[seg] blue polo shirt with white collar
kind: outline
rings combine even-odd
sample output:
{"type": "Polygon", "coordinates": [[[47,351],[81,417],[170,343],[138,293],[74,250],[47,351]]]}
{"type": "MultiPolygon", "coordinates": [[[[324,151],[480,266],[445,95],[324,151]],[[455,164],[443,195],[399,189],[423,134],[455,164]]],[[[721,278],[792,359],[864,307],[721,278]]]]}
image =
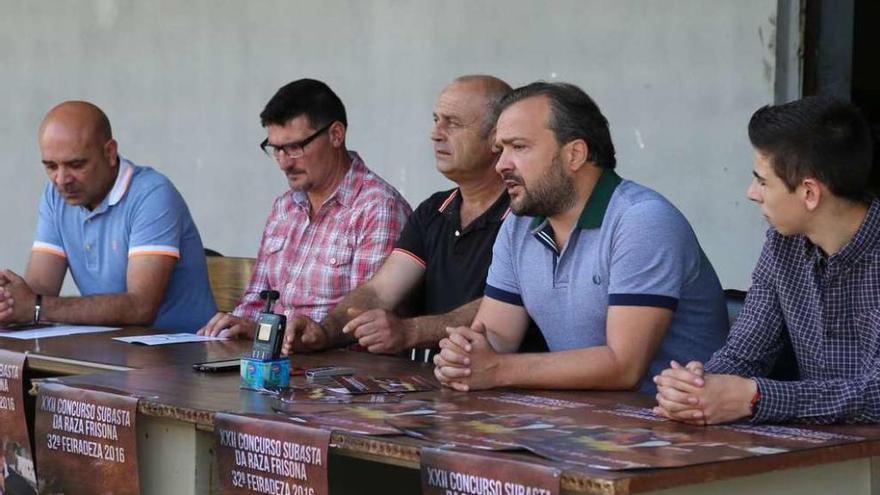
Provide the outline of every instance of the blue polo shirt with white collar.
{"type": "Polygon", "coordinates": [[[200,236],[183,199],[169,179],[151,168],[138,166],[120,157],[116,181],[105,199],[94,210],[68,204],[51,183],[47,184],[41,199],[35,239],[32,249],[65,258],[76,286],[83,296],[126,292],[127,266],[130,257],[149,255],[171,256],[178,259],[159,309],[153,327],[180,332],[195,332],[211,318],[216,310],[208,279],[203,247],[200,236]]]}
{"type": "Polygon", "coordinates": [[[606,312],[610,305],[665,307],[674,311],[673,319],[640,386],[642,392],[653,393],[656,388],[649,378],[666,368],[670,361],[707,360],[723,343],[729,329],[724,297],[717,275],[703,252],[689,223],[672,204],[658,193],[628,180],[623,180],[612,170],[605,170],[593,190],[565,247],[561,251],[555,244],[551,226],[546,219],[509,215],[502,226],[495,242],[485,296],[508,303],[523,306],[542,331],[551,352],[606,345],[606,312]]]}

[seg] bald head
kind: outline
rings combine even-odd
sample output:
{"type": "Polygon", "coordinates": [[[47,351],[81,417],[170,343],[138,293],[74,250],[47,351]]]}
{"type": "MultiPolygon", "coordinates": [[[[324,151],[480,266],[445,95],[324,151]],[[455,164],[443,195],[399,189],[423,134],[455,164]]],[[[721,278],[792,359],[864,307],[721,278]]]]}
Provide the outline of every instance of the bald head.
{"type": "Polygon", "coordinates": [[[498,113],[497,109],[498,103],[511,88],[499,79],[490,76],[478,75],[469,75],[457,78],[442,90],[434,106],[433,115],[434,124],[431,135],[434,146],[437,169],[448,178],[461,186],[467,182],[473,181],[482,182],[500,180],[493,168],[497,157],[493,150],[493,132],[498,113]]]}
{"type": "Polygon", "coordinates": [[[69,101],[57,105],[48,112],[40,126],[38,138],[42,162],[51,181],[68,203],[93,208],[102,201],[113,185],[118,168],[117,144],[112,136],[109,120],[102,110],[91,103],[80,101],[69,101]]]}
{"type": "Polygon", "coordinates": [[[39,132],[39,137],[42,141],[44,133],[49,132],[53,133],[62,132],[69,135],[77,135],[83,144],[87,143],[96,143],[103,144],[112,138],[112,132],[109,120],[104,112],[94,104],[84,101],[66,101],[52,108],[43,119],[39,132]]]}
{"type": "Polygon", "coordinates": [[[467,88],[469,90],[478,93],[484,98],[485,102],[483,125],[484,134],[488,135],[494,127],[499,113],[499,106],[502,99],[512,90],[511,86],[502,80],[493,76],[487,75],[465,75],[457,78],[444,89],[445,91],[453,87],[467,88]]]}

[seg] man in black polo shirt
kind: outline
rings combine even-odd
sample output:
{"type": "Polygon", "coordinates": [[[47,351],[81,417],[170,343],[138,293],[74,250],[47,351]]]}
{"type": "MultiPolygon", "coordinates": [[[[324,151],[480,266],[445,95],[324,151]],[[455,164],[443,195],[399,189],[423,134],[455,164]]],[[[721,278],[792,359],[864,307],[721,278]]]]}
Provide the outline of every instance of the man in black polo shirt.
{"type": "Polygon", "coordinates": [[[408,348],[433,347],[446,335],[446,326],[470,325],[483,293],[494,241],[502,221],[508,212],[509,199],[502,180],[493,168],[498,157],[492,146],[497,104],[511,89],[505,82],[490,76],[463,76],[452,82],[441,92],[433,112],[434,126],[431,134],[438,170],[459,188],[433,194],[418,207],[407,223],[394,250],[373,278],[347,295],[320,324],[304,317],[297,317],[287,330],[283,350],[316,350],[356,342],[372,353],[397,353],[408,348]],[[415,302],[422,316],[402,320],[393,312],[407,301],[415,302]]]}

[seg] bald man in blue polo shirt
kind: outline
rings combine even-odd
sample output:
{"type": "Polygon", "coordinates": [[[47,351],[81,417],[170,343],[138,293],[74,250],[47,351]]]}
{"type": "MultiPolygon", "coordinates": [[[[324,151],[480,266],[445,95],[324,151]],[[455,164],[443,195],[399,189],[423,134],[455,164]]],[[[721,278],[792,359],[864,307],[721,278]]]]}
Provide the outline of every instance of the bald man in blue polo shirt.
{"type": "Polygon", "coordinates": [[[70,101],[54,107],[45,117],[39,130],[39,142],[44,168],[50,180],[41,199],[35,239],[26,274],[22,277],[8,269],[0,272],[0,324],[50,321],[77,324],[120,325],[148,325],[178,332],[195,332],[215,313],[216,307],[210,290],[201,239],[182,197],[167,178],[148,167],[140,167],[119,156],[108,118],[98,107],[88,102],[70,101]],[[58,297],[68,266],[82,296],[76,297],[58,297]]]}
{"type": "Polygon", "coordinates": [[[721,286],[686,219],[670,202],[654,191],[620,177],[614,172],[615,158],[607,121],[593,101],[581,89],[569,84],[535,83],[512,91],[503,101],[494,139],[501,153],[495,169],[502,175],[511,198],[512,215],[506,219],[496,239],[484,297],[472,326],[447,329],[450,336],[440,342],[441,352],[435,359],[435,374],[443,384],[462,391],[507,386],[550,389],[595,389],[655,391],[652,381],[645,379],[682,357],[708,356],[722,344],[729,328],[721,286]],[[551,352],[513,354],[526,329],[529,316],[538,324],[551,352]]]}

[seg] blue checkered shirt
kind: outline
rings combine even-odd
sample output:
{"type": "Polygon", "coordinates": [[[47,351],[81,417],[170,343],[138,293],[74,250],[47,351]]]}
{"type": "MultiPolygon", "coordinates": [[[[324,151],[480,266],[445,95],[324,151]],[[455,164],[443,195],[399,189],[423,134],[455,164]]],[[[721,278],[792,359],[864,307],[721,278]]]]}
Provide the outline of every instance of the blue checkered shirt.
{"type": "Polygon", "coordinates": [[[752,277],[753,281],[742,309],[725,344],[706,365],[707,372],[754,377],[761,395],[752,420],[756,422],[775,422],[798,421],[817,424],[840,423],[880,423],[880,201],[874,200],[854,238],[838,252],[829,257],[803,236],[784,236],[771,229],[752,277]],[[789,333],[799,366],[800,380],[790,382],[765,379],[782,346],[785,331],[789,333]]]}

